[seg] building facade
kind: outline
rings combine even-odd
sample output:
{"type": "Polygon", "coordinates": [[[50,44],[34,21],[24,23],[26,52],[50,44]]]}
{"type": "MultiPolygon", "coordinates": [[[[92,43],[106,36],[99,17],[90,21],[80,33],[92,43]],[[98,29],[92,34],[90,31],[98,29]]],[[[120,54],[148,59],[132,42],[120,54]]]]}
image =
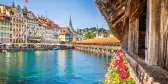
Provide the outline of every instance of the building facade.
{"type": "Polygon", "coordinates": [[[24,35],[25,31],[24,33],[25,29],[25,26],[26,20],[23,14],[23,12],[22,8],[18,5],[15,9],[14,11],[15,12],[10,14],[11,20],[12,35],[11,36],[11,43],[24,43],[25,41],[24,35]]]}
{"type": "Polygon", "coordinates": [[[68,27],[61,27],[59,33],[59,39],[60,43],[64,44],[68,44],[72,43],[73,38],[73,34],[72,33],[68,27]]]}
{"type": "Polygon", "coordinates": [[[14,6],[8,6],[1,4],[0,5],[0,13],[7,14],[5,15],[10,15],[11,12],[13,8],[12,7],[14,6]]]}
{"type": "Polygon", "coordinates": [[[46,27],[45,28],[44,36],[45,40],[44,38],[45,43],[54,44],[59,44],[58,34],[59,32],[58,27],[48,27],[50,26],[46,27]]]}
{"type": "Polygon", "coordinates": [[[3,42],[10,43],[45,43],[54,44],[58,44],[61,42],[68,43],[72,43],[73,40],[80,39],[81,37],[81,36],[77,34],[73,28],[71,18],[70,16],[69,26],[67,27],[63,27],[61,28],[51,20],[47,18],[42,17],[42,16],[40,17],[32,12],[30,11],[24,6],[23,10],[19,5],[15,7],[14,1],[11,6],[1,5],[0,3],[0,12],[1,16],[0,29],[0,33],[1,43],[5,43],[3,42]]]}
{"type": "Polygon", "coordinates": [[[10,17],[9,16],[2,13],[0,13],[0,43],[10,43],[11,27],[10,24],[10,17]]]}
{"type": "Polygon", "coordinates": [[[25,28],[26,26],[25,31],[26,44],[27,43],[41,43],[43,35],[43,33],[44,29],[42,28],[44,28],[42,24],[34,14],[34,13],[30,11],[25,10],[23,11],[27,13],[25,13],[26,21],[25,26],[26,24],[25,28]]]}
{"type": "Polygon", "coordinates": [[[59,38],[58,40],[59,30],[59,26],[58,25],[54,23],[55,22],[51,20],[42,16],[38,16],[39,20],[42,24],[44,28],[43,41],[42,43],[56,44],[59,44],[59,38]]]}

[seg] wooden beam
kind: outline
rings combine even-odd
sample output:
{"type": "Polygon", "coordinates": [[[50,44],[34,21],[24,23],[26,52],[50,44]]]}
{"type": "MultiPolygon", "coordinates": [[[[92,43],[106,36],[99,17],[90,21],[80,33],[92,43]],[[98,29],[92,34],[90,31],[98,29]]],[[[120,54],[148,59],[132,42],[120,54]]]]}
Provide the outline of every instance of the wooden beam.
{"type": "Polygon", "coordinates": [[[159,38],[160,32],[159,34],[160,30],[160,19],[161,5],[161,1],[159,0],[148,0],[147,4],[148,6],[148,10],[147,8],[149,18],[148,19],[150,20],[147,20],[149,24],[148,23],[149,27],[147,27],[149,31],[147,34],[148,34],[148,38],[146,39],[148,39],[147,52],[147,56],[145,57],[145,61],[150,65],[157,65],[158,60],[159,56],[159,50],[160,52],[159,47],[159,38]]]}

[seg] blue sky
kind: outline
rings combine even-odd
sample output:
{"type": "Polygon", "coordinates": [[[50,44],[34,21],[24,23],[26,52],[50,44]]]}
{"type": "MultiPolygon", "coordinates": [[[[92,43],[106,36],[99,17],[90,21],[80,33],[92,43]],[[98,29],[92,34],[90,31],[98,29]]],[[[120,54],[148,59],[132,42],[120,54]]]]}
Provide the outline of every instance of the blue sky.
{"type": "MultiPolygon", "coordinates": [[[[32,11],[36,14],[37,14],[41,15],[46,16],[46,12],[47,10],[47,14],[48,18],[49,18],[55,21],[55,23],[60,25],[61,26],[68,26],[70,16],[71,14],[72,20],[72,21],[74,29],[79,29],[88,27],[92,27],[98,25],[99,27],[103,27],[102,26],[106,29],[110,29],[109,28],[104,18],[100,13],[98,9],[95,4],[94,0],[29,0],[28,4],[26,4],[27,8],[31,11],[32,11]]],[[[11,4],[13,0],[4,0],[0,0],[0,4],[11,5],[11,4]]],[[[15,1],[15,5],[19,5],[18,4],[22,7],[24,6],[24,0],[14,0],[15,1]]]]}

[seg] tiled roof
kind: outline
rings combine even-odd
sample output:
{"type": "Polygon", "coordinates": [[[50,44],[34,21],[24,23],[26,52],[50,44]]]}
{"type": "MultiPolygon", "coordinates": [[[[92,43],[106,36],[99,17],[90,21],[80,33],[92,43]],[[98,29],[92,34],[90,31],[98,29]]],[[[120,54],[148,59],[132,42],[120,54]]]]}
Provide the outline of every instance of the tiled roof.
{"type": "Polygon", "coordinates": [[[69,30],[68,27],[60,27],[60,34],[64,34],[68,33],[69,30]]]}
{"type": "Polygon", "coordinates": [[[120,41],[115,37],[111,37],[107,38],[101,38],[91,39],[78,41],[73,41],[74,43],[78,44],[82,43],[81,44],[83,43],[90,44],[102,44],[115,43],[119,43],[120,41]]]}
{"type": "Polygon", "coordinates": [[[59,28],[58,24],[55,24],[54,21],[51,20],[47,18],[43,17],[39,17],[40,22],[44,24],[43,25],[47,27],[48,28],[59,28]]]}
{"type": "Polygon", "coordinates": [[[5,6],[6,10],[7,9],[13,8],[10,6],[5,6]]]}

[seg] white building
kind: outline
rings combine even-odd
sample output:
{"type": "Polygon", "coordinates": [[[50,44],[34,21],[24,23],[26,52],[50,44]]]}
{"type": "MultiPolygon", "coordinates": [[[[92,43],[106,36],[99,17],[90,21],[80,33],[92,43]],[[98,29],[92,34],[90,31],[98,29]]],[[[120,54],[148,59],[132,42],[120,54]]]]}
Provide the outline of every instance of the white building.
{"type": "Polygon", "coordinates": [[[15,8],[14,6],[15,10],[12,10],[15,12],[10,14],[11,20],[11,32],[12,30],[11,41],[13,43],[21,43],[25,42],[24,33],[25,29],[25,25],[26,19],[23,14],[23,11],[19,5],[15,8]]]}
{"type": "Polygon", "coordinates": [[[59,32],[59,26],[58,25],[54,23],[55,22],[51,20],[42,16],[38,16],[39,21],[43,24],[44,29],[43,42],[44,43],[55,44],[59,44],[58,34],[59,32]]]}
{"type": "Polygon", "coordinates": [[[45,43],[55,44],[59,44],[58,33],[59,32],[58,27],[49,27],[49,26],[45,28],[44,37],[45,43]]]}
{"type": "Polygon", "coordinates": [[[40,24],[40,22],[36,16],[30,11],[27,11],[24,7],[24,12],[27,12],[25,13],[26,21],[26,26],[25,33],[26,31],[25,35],[26,39],[26,43],[41,43],[42,41],[43,34],[44,28],[42,24],[41,22],[40,24]]]}

